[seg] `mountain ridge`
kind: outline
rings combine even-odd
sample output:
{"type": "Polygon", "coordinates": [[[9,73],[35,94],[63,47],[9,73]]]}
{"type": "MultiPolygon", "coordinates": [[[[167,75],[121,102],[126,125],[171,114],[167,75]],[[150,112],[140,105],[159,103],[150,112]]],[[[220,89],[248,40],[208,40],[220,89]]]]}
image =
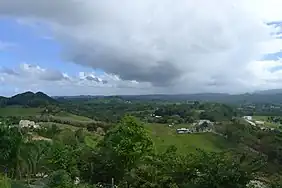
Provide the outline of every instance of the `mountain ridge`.
{"type": "Polygon", "coordinates": [[[270,89],[268,90],[262,90],[256,91],[253,93],[260,94],[282,94],[282,89],[270,89]]]}
{"type": "Polygon", "coordinates": [[[11,97],[6,97],[0,96],[0,106],[10,106],[17,105],[29,107],[37,107],[49,105],[58,103],[59,102],[42,92],[38,92],[34,93],[30,91],[28,91],[26,92],[17,94],[11,97]]]}
{"type": "Polygon", "coordinates": [[[201,101],[210,102],[233,103],[282,103],[282,91],[281,93],[263,92],[258,93],[254,92],[254,93],[233,94],[223,93],[208,93],[186,94],[158,94],[136,95],[122,95],[104,96],[98,95],[100,96],[88,96],[90,95],[85,96],[79,95],[81,96],[68,96],[54,97],[54,98],[59,100],[63,99],[64,100],[70,100],[99,99],[103,98],[108,99],[112,97],[118,97],[124,100],[155,100],[180,101],[185,101],[183,100],[192,101],[201,101]]]}
{"type": "Polygon", "coordinates": [[[15,95],[11,97],[4,97],[0,96],[0,106],[7,105],[17,105],[34,107],[46,105],[51,104],[56,104],[60,101],[78,99],[82,100],[87,99],[99,99],[103,98],[108,99],[108,98],[117,97],[126,100],[157,100],[180,101],[186,100],[189,101],[201,101],[212,102],[235,103],[282,103],[282,89],[277,89],[273,90],[268,90],[258,91],[251,93],[236,94],[220,93],[207,93],[185,94],[158,94],[136,95],[117,95],[105,96],[101,95],[93,96],[89,95],[67,96],[55,96],[51,97],[42,92],[32,93],[34,92],[29,91],[15,95]]]}

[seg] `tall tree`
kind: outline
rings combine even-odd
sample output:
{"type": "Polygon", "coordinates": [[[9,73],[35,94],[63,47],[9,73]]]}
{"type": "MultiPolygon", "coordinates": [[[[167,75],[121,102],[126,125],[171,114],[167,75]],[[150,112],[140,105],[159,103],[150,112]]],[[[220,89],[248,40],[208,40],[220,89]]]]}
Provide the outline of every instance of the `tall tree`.
{"type": "Polygon", "coordinates": [[[14,177],[21,178],[20,159],[20,149],[23,144],[25,139],[23,135],[18,128],[10,128],[7,126],[1,126],[0,129],[0,154],[1,152],[0,159],[0,164],[2,168],[9,176],[14,177]]]}
{"type": "Polygon", "coordinates": [[[116,182],[122,179],[126,173],[130,171],[130,169],[134,168],[135,166],[142,157],[153,151],[153,143],[151,139],[143,125],[134,118],[130,116],[125,116],[118,125],[109,130],[102,141],[98,145],[99,148],[95,155],[93,155],[91,163],[88,166],[88,170],[92,171],[87,173],[88,179],[90,174],[92,174],[92,181],[110,182],[111,178],[115,178],[116,182]]]}

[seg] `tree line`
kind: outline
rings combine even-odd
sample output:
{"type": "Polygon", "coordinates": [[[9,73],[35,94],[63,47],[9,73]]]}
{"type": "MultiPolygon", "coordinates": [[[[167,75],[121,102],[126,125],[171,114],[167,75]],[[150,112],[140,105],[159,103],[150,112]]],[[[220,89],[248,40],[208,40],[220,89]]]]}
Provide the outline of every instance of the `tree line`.
{"type": "Polygon", "coordinates": [[[231,151],[212,153],[199,150],[195,152],[184,154],[179,154],[175,146],[169,147],[165,152],[161,153],[156,152],[154,144],[151,138],[141,122],[130,116],[126,116],[119,123],[114,126],[102,137],[82,129],[75,131],[51,130],[51,135],[52,141],[36,141],[32,139],[32,135],[28,134],[29,130],[14,128],[10,128],[7,126],[0,126],[0,153],[0,165],[2,175],[0,181],[0,185],[9,184],[17,182],[27,187],[41,183],[42,187],[57,188],[88,188],[93,187],[106,186],[114,180],[114,184],[120,187],[134,187],[169,188],[173,187],[178,188],[208,188],[245,187],[251,181],[261,176],[262,169],[265,165],[265,158],[258,156],[248,156],[248,152],[239,152],[231,151]]]}

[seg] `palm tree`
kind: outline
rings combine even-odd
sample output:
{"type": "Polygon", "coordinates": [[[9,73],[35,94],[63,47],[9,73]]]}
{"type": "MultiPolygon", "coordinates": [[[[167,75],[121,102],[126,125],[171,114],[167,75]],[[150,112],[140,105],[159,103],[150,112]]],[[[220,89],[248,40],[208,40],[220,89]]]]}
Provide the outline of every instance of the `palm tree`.
{"type": "Polygon", "coordinates": [[[9,177],[21,179],[21,175],[20,162],[21,161],[20,156],[21,148],[25,141],[25,138],[23,133],[18,128],[14,127],[10,127],[6,125],[0,127],[0,152],[4,155],[0,155],[0,166],[4,169],[5,173],[9,175],[9,177]]]}
{"type": "Polygon", "coordinates": [[[28,183],[30,183],[30,180],[34,178],[39,178],[35,176],[39,173],[44,174],[49,171],[45,164],[47,163],[46,157],[49,152],[50,148],[50,143],[46,141],[35,141],[29,140],[29,141],[22,145],[20,149],[19,162],[21,175],[25,177],[28,183]]]}
{"type": "Polygon", "coordinates": [[[23,177],[27,179],[28,183],[30,182],[30,179],[35,177],[37,173],[44,173],[49,172],[45,165],[47,162],[46,157],[49,152],[50,148],[50,143],[46,141],[34,141],[30,140],[24,131],[26,130],[16,128],[12,128],[6,125],[0,127],[0,174],[4,172],[5,175],[13,179],[21,180],[23,177]]]}

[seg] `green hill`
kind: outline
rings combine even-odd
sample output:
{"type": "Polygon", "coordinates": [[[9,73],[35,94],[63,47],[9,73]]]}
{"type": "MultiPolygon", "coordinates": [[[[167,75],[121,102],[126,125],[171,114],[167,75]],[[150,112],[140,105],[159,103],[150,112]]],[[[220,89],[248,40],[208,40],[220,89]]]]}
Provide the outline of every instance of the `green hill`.
{"type": "Polygon", "coordinates": [[[175,130],[176,128],[175,127],[171,128],[166,125],[162,124],[145,124],[146,127],[152,137],[153,140],[157,151],[164,152],[169,146],[173,145],[177,147],[180,153],[184,153],[196,151],[196,149],[201,149],[206,151],[217,152],[232,148],[236,148],[236,146],[228,142],[224,137],[211,133],[186,134],[177,134],[175,130]]]}
{"type": "Polygon", "coordinates": [[[38,107],[50,105],[54,105],[58,103],[56,100],[41,92],[34,93],[32,92],[27,92],[19,94],[18,94],[9,98],[1,97],[0,98],[0,106],[2,107],[9,106],[13,106],[18,105],[16,106],[34,107],[38,107]]]}
{"type": "Polygon", "coordinates": [[[0,107],[5,106],[7,102],[8,98],[0,96],[0,107]]]}

